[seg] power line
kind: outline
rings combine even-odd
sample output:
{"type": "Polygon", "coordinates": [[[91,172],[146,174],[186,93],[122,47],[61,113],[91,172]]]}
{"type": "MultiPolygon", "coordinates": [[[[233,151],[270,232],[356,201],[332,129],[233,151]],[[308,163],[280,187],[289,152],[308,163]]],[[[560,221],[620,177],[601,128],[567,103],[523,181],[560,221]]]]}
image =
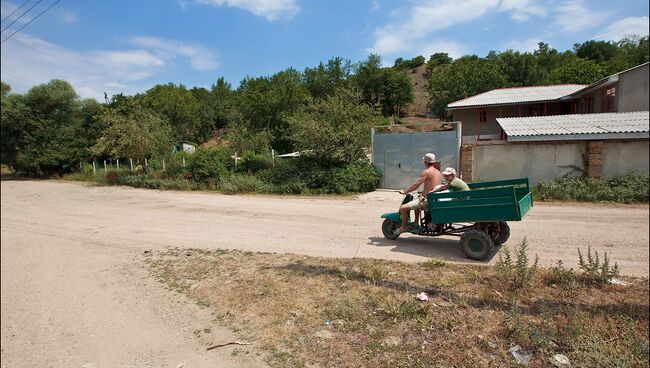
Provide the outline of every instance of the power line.
{"type": "Polygon", "coordinates": [[[19,10],[25,5],[32,0],[27,0],[24,2],[18,7],[3,19],[0,23],[3,23],[15,13],[19,10]]]}
{"type": "Polygon", "coordinates": [[[18,29],[16,31],[0,42],[0,44],[3,43],[9,39],[14,35],[30,24],[54,6],[62,0],[56,0],[55,2],[43,11],[33,18],[27,23],[18,29]]]}
{"type": "Polygon", "coordinates": [[[42,1],[43,0],[38,0],[35,4],[24,12],[18,17],[11,22],[10,24],[0,31],[0,33],[5,31],[30,11],[42,1]]]}

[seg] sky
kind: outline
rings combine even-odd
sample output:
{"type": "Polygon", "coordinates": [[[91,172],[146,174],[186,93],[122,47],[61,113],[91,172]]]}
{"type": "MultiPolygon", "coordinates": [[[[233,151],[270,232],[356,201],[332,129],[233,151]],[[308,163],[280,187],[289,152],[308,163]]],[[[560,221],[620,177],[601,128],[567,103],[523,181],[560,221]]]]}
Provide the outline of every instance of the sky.
{"type": "Polygon", "coordinates": [[[356,62],[364,60],[369,53],[380,54],[384,65],[389,66],[399,57],[427,56],[436,52],[448,52],[453,58],[468,54],[484,56],[491,50],[533,51],[541,40],[560,50],[572,49],[574,43],[590,40],[618,40],[629,34],[648,35],[649,9],[647,0],[590,1],[578,0],[308,0],[58,0],[13,0],[1,1],[2,39],[0,60],[2,81],[9,84],[14,92],[23,93],[33,86],[54,79],[68,80],[81,97],[103,100],[105,91],[109,96],[119,93],[130,95],[144,91],[159,83],[174,83],[208,88],[221,76],[236,87],[243,78],[270,75],[290,67],[302,70],[334,57],[341,57],[356,62]],[[52,8],[28,24],[37,15],[53,4],[52,8]],[[20,19],[21,13],[35,6],[20,19]],[[21,26],[23,30],[11,36],[21,26]]]}

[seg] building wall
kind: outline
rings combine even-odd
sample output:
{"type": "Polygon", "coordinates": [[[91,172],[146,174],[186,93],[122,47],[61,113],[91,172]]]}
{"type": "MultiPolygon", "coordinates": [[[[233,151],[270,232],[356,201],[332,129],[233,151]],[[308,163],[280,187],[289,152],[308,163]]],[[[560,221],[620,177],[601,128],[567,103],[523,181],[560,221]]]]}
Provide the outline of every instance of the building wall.
{"type": "Polygon", "coordinates": [[[647,64],[643,66],[621,74],[619,77],[619,87],[617,91],[618,107],[619,112],[645,111],[649,110],[649,65],[647,64]]]}
{"type": "Polygon", "coordinates": [[[650,153],[650,141],[645,140],[639,141],[631,141],[605,142],[604,147],[602,165],[603,177],[609,177],[630,171],[650,174],[648,157],[650,153]]]}
{"type": "Polygon", "coordinates": [[[496,120],[499,117],[512,117],[542,115],[556,115],[570,113],[570,103],[547,103],[545,109],[543,103],[539,104],[525,104],[477,108],[452,110],[453,121],[462,121],[462,131],[463,141],[467,143],[476,141],[476,137],[479,133],[479,127],[477,126],[478,112],[485,110],[487,113],[487,121],[480,124],[480,133],[481,139],[491,139],[500,140],[501,129],[496,120]],[[534,113],[535,108],[538,113],[534,113]]]}
{"type": "Polygon", "coordinates": [[[511,143],[484,145],[474,145],[472,179],[480,181],[498,180],[527,177],[533,186],[543,181],[551,181],[556,178],[567,174],[579,175],[580,173],[566,166],[583,167],[583,153],[586,149],[586,142],[576,142],[565,144],[517,144],[511,143]]]}
{"type": "Polygon", "coordinates": [[[464,179],[478,181],[486,181],[528,177],[532,185],[553,180],[564,175],[576,176],[583,173],[575,168],[586,169],[589,175],[599,177],[609,177],[630,171],[648,174],[648,166],[649,140],[637,141],[610,141],[590,142],[584,141],[541,143],[507,143],[503,142],[481,143],[473,146],[471,155],[467,154],[468,146],[463,147],[461,160],[463,164],[462,173],[464,179]],[[465,157],[471,157],[471,162],[466,162],[465,157]],[[470,174],[466,178],[465,173],[470,174]]]}

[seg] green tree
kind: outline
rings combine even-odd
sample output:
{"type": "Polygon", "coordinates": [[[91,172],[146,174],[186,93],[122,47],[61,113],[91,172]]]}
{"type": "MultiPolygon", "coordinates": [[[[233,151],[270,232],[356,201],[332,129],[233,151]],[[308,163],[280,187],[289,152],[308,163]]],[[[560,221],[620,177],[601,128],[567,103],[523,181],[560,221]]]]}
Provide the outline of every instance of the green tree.
{"type": "Polygon", "coordinates": [[[374,54],[370,54],[366,60],[358,63],[355,69],[354,82],[361,91],[362,101],[373,106],[378,103],[381,95],[382,83],[381,56],[374,54]]]}
{"type": "Polygon", "coordinates": [[[382,110],[385,116],[394,114],[399,115],[402,108],[412,102],[414,98],[412,85],[410,80],[406,74],[402,71],[389,68],[382,69],[381,92],[381,100],[382,110]]]}
{"type": "Polygon", "coordinates": [[[440,53],[435,53],[430,56],[427,62],[427,69],[428,73],[431,73],[433,69],[441,65],[450,64],[453,60],[447,53],[439,52],[440,53]]]}
{"type": "Polygon", "coordinates": [[[252,135],[267,130],[271,135],[271,143],[273,148],[280,152],[291,151],[293,148],[287,134],[287,124],[284,117],[301,108],[310,97],[308,91],[301,82],[301,73],[291,68],[275,74],[271,77],[245,78],[236,93],[237,107],[242,116],[238,123],[245,122],[252,135]]]}
{"type": "Polygon", "coordinates": [[[324,99],[311,101],[303,110],[295,113],[288,117],[290,128],[291,140],[297,149],[307,151],[307,157],[311,157],[323,167],[340,166],[365,157],[365,151],[370,145],[370,128],[375,125],[379,125],[386,122],[377,112],[367,105],[362,103],[362,96],[356,92],[350,90],[338,89],[335,94],[324,99]]]}
{"type": "Polygon", "coordinates": [[[611,60],[613,58],[619,53],[619,49],[614,43],[607,41],[600,41],[590,40],[583,43],[576,43],[574,46],[575,54],[580,58],[595,61],[596,63],[600,63],[611,60]]]}
{"type": "Polygon", "coordinates": [[[508,50],[497,55],[495,59],[501,72],[506,76],[509,86],[527,86],[544,84],[548,77],[548,71],[540,65],[535,55],[528,53],[520,53],[516,51],[508,50]]]}
{"type": "Polygon", "coordinates": [[[24,130],[24,126],[29,118],[29,111],[22,95],[10,93],[11,89],[9,85],[2,82],[2,93],[0,99],[0,134],[2,138],[0,141],[0,162],[14,168],[15,164],[17,151],[22,134],[24,130]]]}
{"type": "Polygon", "coordinates": [[[148,157],[154,156],[158,157],[168,155],[171,151],[173,140],[170,125],[154,112],[133,102],[129,110],[109,108],[99,117],[100,123],[107,127],[102,131],[95,145],[91,147],[91,152],[97,157],[142,159],[148,157]]]}
{"type": "Polygon", "coordinates": [[[197,112],[198,108],[198,103],[194,95],[182,84],[178,85],[170,83],[165,85],[157,85],[147,91],[142,97],[142,105],[154,111],[163,115],[170,124],[173,129],[173,136],[176,141],[198,141],[202,139],[200,117],[197,112]]]}
{"type": "Polygon", "coordinates": [[[606,74],[600,66],[595,61],[577,58],[552,70],[550,73],[549,78],[551,83],[564,84],[574,83],[575,84],[590,84],[606,76],[606,74]]]}
{"type": "Polygon", "coordinates": [[[349,60],[338,57],[330,59],[326,64],[321,62],[318,67],[312,68],[305,68],[303,75],[303,83],[313,98],[323,98],[333,94],[336,89],[345,87],[352,72],[352,66],[349,60]]]}
{"type": "Polygon", "coordinates": [[[507,86],[507,79],[502,73],[497,62],[483,59],[476,56],[465,56],[454,61],[453,63],[442,65],[434,69],[429,81],[429,86],[432,110],[439,118],[447,118],[446,108],[447,104],[457,100],[471,96],[494,89],[507,86]]]}
{"type": "Polygon", "coordinates": [[[419,55],[409,60],[405,60],[401,57],[395,60],[393,67],[394,69],[401,70],[406,70],[413,69],[425,64],[426,59],[423,56],[419,55]]]}
{"type": "Polygon", "coordinates": [[[14,117],[18,117],[22,121],[15,121],[14,126],[21,131],[16,146],[17,150],[15,158],[16,169],[30,174],[45,175],[68,172],[77,167],[81,158],[85,156],[87,147],[77,95],[72,86],[68,82],[60,80],[53,80],[48,83],[35,86],[27,92],[22,100],[24,107],[15,104],[14,117]]]}

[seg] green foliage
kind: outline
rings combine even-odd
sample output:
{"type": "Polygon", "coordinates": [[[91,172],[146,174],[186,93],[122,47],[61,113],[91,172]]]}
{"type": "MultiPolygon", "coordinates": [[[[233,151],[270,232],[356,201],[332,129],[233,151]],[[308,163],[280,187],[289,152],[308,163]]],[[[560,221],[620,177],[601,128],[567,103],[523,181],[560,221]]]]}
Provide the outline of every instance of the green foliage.
{"type": "Polygon", "coordinates": [[[533,264],[529,266],[528,249],[528,243],[525,237],[524,239],[515,249],[515,258],[514,262],[508,248],[502,249],[503,255],[499,254],[499,259],[495,265],[495,269],[502,282],[514,288],[519,289],[529,284],[532,280],[538,268],[538,256],[536,255],[533,264]]]}
{"type": "Polygon", "coordinates": [[[613,268],[610,264],[610,261],[606,251],[601,262],[599,254],[596,250],[592,256],[592,251],[589,245],[585,260],[585,258],[578,247],[579,263],[580,267],[584,272],[584,276],[587,280],[602,284],[610,283],[613,278],[619,275],[620,271],[618,264],[614,263],[613,268]]]}
{"type": "Polygon", "coordinates": [[[558,261],[556,266],[550,268],[550,273],[546,279],[548,285],[556,285],[566,290],[570,290],[574,288],[576,280],[576,276],[574,270],[571,268],[565,268],[562,261],[558,261]]]}
{"type": "Polygon", "coordinates": [[[189,164],[189,171],[191,174],[193,179],[200,183],[217,182],[229,174],[229,173],[234,167],[234,160],[231,156],[231,153],[225,147],[221,147],[217,148],[205,148],[197,150],[192,156],[192,158],[189,164]]]}
{"type": "Polygon", "coordinates": [[[438,116],[443,118],[447,116],[446,108],[447,104],[457,100],[493,89],[507,86],[507,81],[505,77],[502,73],[497,62],[483,59],[473,56],[468,56],[457,59],[453,63],[440,65],[432,70],[429,85],[430,95],[432,100],[431,104],[433,112],[438,116]]]}
{"type": "Polygon", "coordinates": [[[287,120],[290,128],[289,136],[293,146],[298,150],[305,151],[305,155],[318,161],[320,165],[325,167],[340,166],[359,159],[365,157],[365,149],[370,146],[370,126],[382,124],[382,118],[366,104],[359,104],[359,97],[355,92],[348,90],[339,90],[336,94],[325,99],[312,101],[301,111],[288,116],[287,120]]]}
{"type": "Polygon", "coordinates": [[[610,60],[616,56],[619,52],[619,50],[613,42],[609,41],[600,41],[590,40],[581,44],[579,43],[574,45],[575,54],[580,58],[590,60],[599,63],[610,60]]]}
{"type": "Polygon", "coordinates": [[[330,193],[365,192],[373,191],[380,183],[381,175],[375,167],[366,160],[362,159],[342,167],[331,170],[329,177],[321,188],[330,193]]]}
{"type": "Polygon", "coordinates": [[[533,188],[535,198],[542,201],[553,200],[569,200],[587,202],[610,201],[624,203],[648,203],[649,199],[650,181],[648,175],[630,172],[625,174],[620,174],[607,179],[564,177],[558,178],[551,182],[542,182],[533,188]]]}
{"type": "Polygon", "coordinates": [[[404,70],[413,69],[425,64],[426,60],[424,56],[419,55],[409,60],[405,60],[401,57],[395,60],[393,67],[395,69],[400,70],[404,70]]]}
{"type": "Polygon", "coordinates": [[[591,60],[577,58],[550,71],[549,76],[549,82],[557,84],[590,84],[606,76],[606,74],[600,65],[591,60]]]}
{"type": "Polygon", "coordinates": [[[256,173],[262,170],[268,169],[272,167],[272,157],[268,154],[256,154],[252,152],[248,151],[243,155],[241,160],[238,165],[237,170],[242,172],[246,172],[250,174],[256,173]]]}
{"type": "Polygon", "coordinates": [[[67,82],[59,80],[53,80],[48,83],[39,85],[32,88],[23,96],[17,97],[10,95],[3,97],[2,121],[3,133],[3,153],[7,154],[7,161],[15,160],[14,165],[17,170],[33,175],[48,175],[65,173],[77,168],[79,164],[79,160],[87,155],[87,137],[83,127],[83,115],[77,95],[71,85],[67,82]],[[4,143],[5,137],[4,132],[9,133],[7,145],[4,143]]]}
{"type": "Polygon", "coordinates": [[[173,139],[177,141],[193,141],[199,138],[196,134],[200,125],[198,111],[198,102],[194,95],[185,86],[169,83],[165,85],[157,85],[147,91],[142,97],[142,105],[161,114],[173,129],[173,139]]]}
{"type": "Polygon", "coordinates": [[[246,193],[251,193],[270,192],[270,186],[255,176],[250,174],[236,174],[238,173],[222,177],[218,185],[220,191],[227,194],[246,193]]]}
{"type": "Polygon", "coordinates": [[[163,156],[171,152],[172,140],[172,135],[170,126],[156,114],[140,105],[131,101],[120,108],[107,108],[99,118],[100,123],[107,127],[101,133],[95,144],[90,150],[96,157],[124,158],[141,159],[152,155],[163,156]]]}
{"type": "Polygon", "coordinates": [[[411,82],[407,75],[403,72],[391,68],[387,68],[382,70],[381,88],[380,101],[384,115],[400,115],[401,108],[414,101],[413,88],[411,82]]]}
{"type": "Polygon", "coordinates": [[[303,83],[313,98],[321,99],[331,95],[339,88],[344,88],[348,85],[348,80],[352,72],[352,63],[348,60],[338,57],[328,60],[326,64],[320,63],[318,67],[312,68],[305,68],[303,75],[303,83]]]}
{"type": "Polygon", "coordinates": [[[440,53],[436,53],[432,54],[427,62],[427,69],[429,73],[435,68],[442,65],[449,64],[454,60],[446,53],[438,52],[440,53]]]}
{"type": "Polygon", "coordinates": [[[532,53],[521,53],[510,50],[501,53],[497,56],[496,61],[502,74],[506,77],[509,86],[527,86],[544,84],[548,77],[548,71],[540,65],[537,58],[532,53]]]}

